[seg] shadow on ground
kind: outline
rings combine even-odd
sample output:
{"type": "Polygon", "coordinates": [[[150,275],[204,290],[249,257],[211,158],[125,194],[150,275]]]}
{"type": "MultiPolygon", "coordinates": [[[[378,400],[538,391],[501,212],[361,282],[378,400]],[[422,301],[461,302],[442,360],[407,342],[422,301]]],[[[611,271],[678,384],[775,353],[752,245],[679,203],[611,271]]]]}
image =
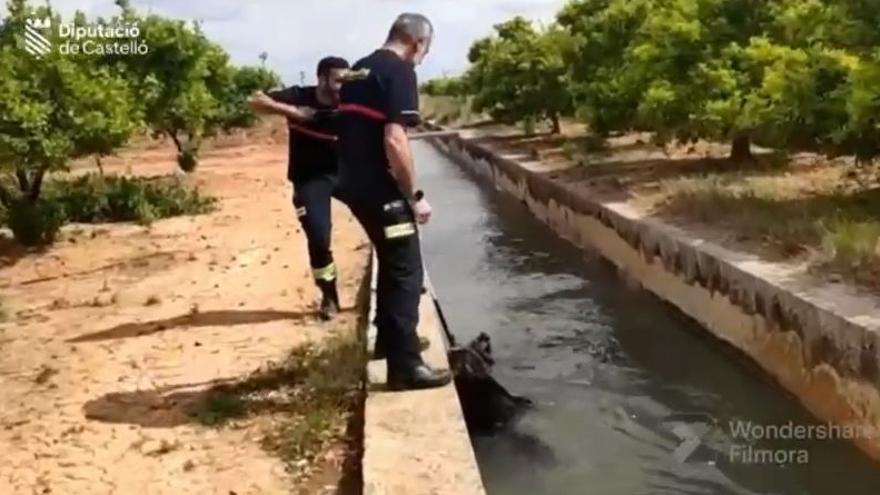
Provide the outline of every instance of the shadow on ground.
{"type": "MultiPolygon", "coordinates": [[[[362,451],[365,353],[363,343],[354,335],[333,334],[321,343],[308,343],[294,348],[286,358],[264,365],[246,376],[138,390],[109,393],[85,403],[83,410],[86,419],[108,423],[136,425],[146,428],[172,428],[187,424],[219,427],[238,420],[260,417],[271,418],[261,440],[262,447],[293,467],[302,459],[312,459],[318,469],[326,472],[341,494],[360,494],[362,485],[360,462],[362,451]],[[328,441],[342,447],[344,457],[338,459],[339,464],[325,464],[313,457],[329,446],[328,441]]],[[[286,313],[270,312],[276,316],[286,313]]]]}
{"type": "Polygon", "coordinates": [[[151,428],[170,428],[194,422],[196,418],[193,413],[212,391],[222,386],[234,383],[232,378],[205,382],[164,387],[151,390],[142,390],[110,393],[86,403],[83,409],[85,418],[109,423],[130,424],[151,428]]]}
{"type": "Polygon", "coordinates": [[[71,343],[78,343],[127,338],[149,335],[159,332],[176,328],[185,328],[215,326],[234,326],[267,323],[275,321],[286,320],[300,322],[314,320],[318,315],[313,311],[298,312],[270,310],[220,310],[190,313],[175,317],[145,322],[127,323],[115,326],[109,329],[76,337],[67,341],[71,343]]]}
{"type": "Polygon", "coordinates": [[[19,244],[13,239],[4,235],[0,234],[0,268],[12,267],[23,258],[32,254],[41,254],[45,252],[46,248],[28,248],[19,244]]]}

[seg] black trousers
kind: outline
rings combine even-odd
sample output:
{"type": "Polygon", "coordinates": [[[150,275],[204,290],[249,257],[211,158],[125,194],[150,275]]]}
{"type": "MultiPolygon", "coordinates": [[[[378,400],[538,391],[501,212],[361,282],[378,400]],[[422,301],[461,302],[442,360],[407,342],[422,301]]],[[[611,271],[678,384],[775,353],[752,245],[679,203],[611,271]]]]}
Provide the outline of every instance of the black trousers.
{"type": "Polygon", "coordinates": [[[306,235],[311,268],[316,281],[331,281],[336,279],[336,271],[331,248],[331,232],[332,228],[331,205],[331,198],[334,194],[336,184],[333,175],[319,175],[294,182],[294,192],[293,201],[297,216],[306,235]]]}
{"type": "Polygon", "coordinates": [[[419,305],[424,276],[419,237],[413,212],[408,203],[398,194],[385,194],[372,197],[342,197],[369,237],[374,247],[378,263],[377,272],[376,314],[377,340],[386,350],[388,370],[401,369],[422,363],[417,335],[417,328],[419,320],[419,305]]]}

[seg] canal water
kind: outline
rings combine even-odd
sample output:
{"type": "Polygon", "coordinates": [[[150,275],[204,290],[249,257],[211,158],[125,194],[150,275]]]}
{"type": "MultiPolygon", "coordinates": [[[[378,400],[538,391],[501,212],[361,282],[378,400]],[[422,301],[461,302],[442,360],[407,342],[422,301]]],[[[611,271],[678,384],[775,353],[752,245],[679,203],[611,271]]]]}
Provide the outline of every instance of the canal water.
{"type": "Polygon", "coordinates": [[[718,344],[702,335],[699,326],[648,293],[624,284],[610,264],[565,242],[531,216],[523,204],[485,186],[426,143],[416,143],[418,176],[434,207],[435,216],[423,232],[423,247],[430,276],[452,331],[464,342],[485,331],[493,338],[497,378],[515,393],[529,396],[537,404],[506,431],[490,437],[473,438],[479,465],[489,495],[624,495],[693,494],[880,495],[880,465],[870,462],[840,437],[868,433],[829,428],[816,422],[792,399],[718,344]]]}

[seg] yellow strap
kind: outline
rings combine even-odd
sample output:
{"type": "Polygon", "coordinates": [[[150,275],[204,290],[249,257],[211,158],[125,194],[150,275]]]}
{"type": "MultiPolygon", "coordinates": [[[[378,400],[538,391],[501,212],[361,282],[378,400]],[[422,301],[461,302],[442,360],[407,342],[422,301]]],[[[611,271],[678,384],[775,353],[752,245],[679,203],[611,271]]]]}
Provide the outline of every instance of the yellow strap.
{"type": "Polygon", "coordinates": [[[318,268],[312,270],[314,278],[318,280],[330,281],[335,280],[336,276],[336,270],[335,263],[331,263],[323,268],[318,268]]]}
{"type": "Polygon", "coordinates": [[[416,234],[416,228],[414,224],[410,222],[385,227],[384,231],[386,239],[391,239],[409,236],[416,234]]]}

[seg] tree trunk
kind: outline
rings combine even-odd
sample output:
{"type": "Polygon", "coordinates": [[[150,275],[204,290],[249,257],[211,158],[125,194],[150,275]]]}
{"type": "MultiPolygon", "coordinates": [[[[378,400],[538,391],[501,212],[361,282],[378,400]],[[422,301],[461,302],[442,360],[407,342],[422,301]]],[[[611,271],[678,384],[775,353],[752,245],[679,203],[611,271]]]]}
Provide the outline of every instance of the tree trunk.
{"type": "Polygon", "coordinates": [[[36,202],[40,195],[44,177],[47,169],[41,168],[37,172],[31,187],[29,194],[29,198],[31,202],[36,202]]]}
{"type": "Polygon", "coordinates": [[[19,189],[22,194],[27,194],[30,190],[30,182],[27,173],[27,171],[21,168],[16,168],[16,176],[18,183],[19,189]]]}
{"type": "Polygon", "coordinates": [[[559,114],[554,112],[550,116],[552,127],[552,131],[551,129],[552,134],[561,134],[561,126],[559,114]]]}
{"type": "Polygon", "coordinates": [[[176,134],[176,132],[168,132],[167,134],[170,136],[174,143],[179,153],[183,151],[182,145],[179,139],[176,134]]]}
{"type": "Polygon", "coordinates": [[[96,164],[99,171],[99,175],[101,179],[104,179],[104,171],[102,162],[101,157],[101,155],[96,155],[95,158],[96,164]]]}
{"type": "Polygon", "coordinates": [[[731,161],[738,162],[754,162],[754,157],[751,152],[751,141],[749,135],[744,135],[735,136],[732,143],[731,152],[729,158],[731,161]]]}

